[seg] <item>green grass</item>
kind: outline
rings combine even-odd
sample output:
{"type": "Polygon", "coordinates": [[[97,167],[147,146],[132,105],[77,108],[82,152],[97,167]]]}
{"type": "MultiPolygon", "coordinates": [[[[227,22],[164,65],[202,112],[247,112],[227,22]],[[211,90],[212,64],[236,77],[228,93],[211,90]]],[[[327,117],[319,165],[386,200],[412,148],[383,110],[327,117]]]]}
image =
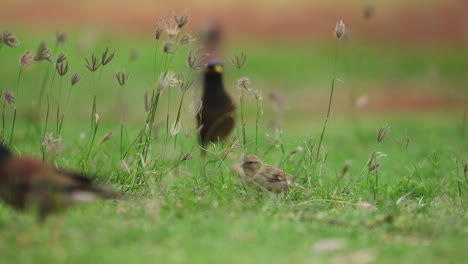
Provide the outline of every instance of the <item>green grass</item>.
{"type": "MultiPolygon", "coordinates": [[[[265,91],[265,116],[260,118],[258,155],[267,163],[280,166],[292,174],[307,190],[294,190],[287,196],[264,194],[244,190],[230,170],[242,157],[242,146],[232,149],[226,159],[223,152],[211,154],[207,160],[200,158],[196,136],[187,137],[180,133],[174,148],[174,136],[169,136],[169,144],[165,144],[165,128],[168,94],[162,96],[156,119],[162,127],[159,139],[151,141],[149,158],[144,169],[140,169],[132,152],[128,159],[131,170],[130,174],[120,168],[120,89],[114,75],[117,70],[124,68],[131,76],[124,89],[125,123],[124,145],[127,150],[146,120],[143,99],[145,89],[151,88],[153,43],[143,39],[139,47],[142,57],[133,63],[128,60],[130,48],[127,42],[118,42],[113,37],[104,37],[83,54],[76,54],[73,43],[79,40],[72,37],[64,49],[69,57],[70,69],[63,87],[67,92],[70,74],[78,70],[85,78],[73,88],[70,109],[65,118],[60,152],[47,154],[47,160],[60,166],[88,172],[126,194],[125,199],[116,202],[104,201],[72,208],[60,215],[53,216],[42,226],[37,224],[32,213],[19,213],[0,203],[0,263],[80,263],[93,262],[142,263],[146,262],[177,263],[309,263],[342,261],[394,263],[433,262],[455,263],[468,257],[466,251],[468,218],[466,213],[468,185],[467,175],[463,174],[463,163],[466,158],[467,140],[462,146],[461,123],[461,109],[420,113],[394,114],[390,113],[356,114],[352,120],[347,113],[333,110],[323,142],[324,162],[310,161],[312,154],[305,144],[311,136],[313,145],[317,144],[327,105],[320,113],[298,113],[298,106],[291,103],[284,118],[282,138],[271,139],[276,134],[268,129],[268,122],[274,115],[268,105],[265,91]],[[92,91],[92,77],[84,68],[84,59],[93,51],[99,56],[107,45],[117,50],[116,57],[96,80],[96,90],[92,91]],[[83,158],[89,144],[91,105],[95,93],[100,121],[97,142],[110,130],[114,130],[114,137],[93,149],[88,162],[83,167],[83,158]],[[330,237],[345,242],[342,248],[329,252],[316,252],[313,246],[330,237]],[[376,171],[368,172],[368,158],[374,150],[387,155],[379,159],[378,186],[376,190],[376,171]],[[392,128],[383,142],[377,142],[378,129],[385,123],[392,128]],[[406,149],[390,139],[390,135],[404,143],[406,132],[411,140],[406,149]],[[344,177],[339,176],[346,161],[351,161],[351,168],[344,177]],[[181,157],[191,151],[195,157],[179,164],[181,157]],[[377,207],[376,211],[361,208],[364,201],[377,207]],[[304,152],[289,154],[300,145],[304,152]],[[86,132],[84,140],[79,138],[82,132],[86,132]]],[[[389,47],[370,44],[350,52],[348,45],[341,49],[337,76],[346,81],[335,89],[338,94],[349,88],[347,82],[384,83],[397,79],[422,91],[429,82],[433,89],[450,88],[457,93],[464,83],[467,55],[464,49],[449,48],[389,47]],[[427,70],[433,62],[437,64],[439,75],[436,83],[427,81],[427,70]]],[[[327,95],[332,72],[333,47],[326,44],[260,43],[240,42],[227,50],[242,50],[248,54],[247,64],[240,74],[249,76],[257,87],[287,88],[286,93],[315,96],[327,95]]],[[[50,63],[42,61],[23,74],[16,105],[18,114],[12,148],[23,155],[41,156],[41,141],[46,105],[40,106],[40,120],[29,118],[34,112],[40,82],[50,63]]],[[[22,45],[14,49],[3,48],[1,53],[0,89],[16,90],[17,58],[27,49],[36,50],[37,38],[21,39],[22,45]]],[[[255,99],[248,96],[246,104],[248,150],[255,151],[255,99]]],[[[199,95],[200,86],[192,87],[182,111],[182,131],[187,132],[196,129],[187,105],[199,95]]],[[[174,121],[181,94],[177,87],[171,93],[169,125],[174,121]]],[[[232,66],[227,66],[227,82],[232,94],[240,94],[234,88],[237,75],[232,66]]],[[[184,58],[188,49],[182,49],[174,59],[174,69],[186,72],[184,58]]],[[[7,106],[7,137],[11,128],[12,106],[7,106]]],[[[240,125],[233,134],[233,139],[238,139],[242,131],[240,125]]],[[[60,82],[56,79],[51,94],[56,93],[60,82]]],[[[50,118],[49,129],[55,128],[55,118],[50,118]]],[[[51,110],[56,105],[52,95],[51,110]]]]}

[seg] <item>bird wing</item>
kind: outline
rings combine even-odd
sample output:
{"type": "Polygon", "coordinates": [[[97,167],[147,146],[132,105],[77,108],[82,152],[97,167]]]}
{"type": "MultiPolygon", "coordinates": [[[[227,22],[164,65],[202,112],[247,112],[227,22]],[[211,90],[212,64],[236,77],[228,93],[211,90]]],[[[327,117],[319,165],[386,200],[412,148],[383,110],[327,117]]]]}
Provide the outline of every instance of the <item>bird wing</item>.
{"type": "Polygon", "coordinates": [[[268,182],[286,182],[289,184],[292,180],[293,176],[287,173],[280,169],[270,165],[266,164],[265,163],[264,173],[266,177],[268,182]]]}

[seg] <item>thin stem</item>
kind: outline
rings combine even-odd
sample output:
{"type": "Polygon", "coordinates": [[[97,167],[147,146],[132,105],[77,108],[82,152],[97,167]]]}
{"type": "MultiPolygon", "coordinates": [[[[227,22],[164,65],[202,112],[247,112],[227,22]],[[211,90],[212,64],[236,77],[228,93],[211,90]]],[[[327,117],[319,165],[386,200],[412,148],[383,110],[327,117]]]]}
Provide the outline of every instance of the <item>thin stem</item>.
{"type": "Polygon", "coordinates": [[[60,121],[60,107],[61,97],[63,82],[63,78],[61,75],[60,80],[60,84],[59,93],[57,101],[57,105],[56,120],[56,135],[58,136],[60,132],[60,126],[61,128],[60,121]]]}
{"type": "Polygon", "coordinates": [[[2,124],[1,143],[4,144],[6,140],[5,139],[5,113],[6,103],[4,100],[2,110],[2,124]]]}
{"type": "Polygon", "coordinates": [[[156,40],[154,56],[153,71],[154,78],[153,79],[154,84],[156,84],[156,80],[157,74],[156,75],[157,70],[156,72],[157,64],[157,56],[158,46],[159,40],[156,40]]]}
{"type": "Polygon", "coordinates": [[[259,95],[257,95],[257,110],[256,116],[255,133],[255,153],[257,156],[258,152],[258,133],[259,117],[261,109],[260,108],[260,101],[259,103],[260,98],[258,98],[259,95]]]}
{"type": "Polygon", "coordinates": [[[241,96],[240,100],[241,108],[241,119],[242,131],[243,145],[244,155],[246,152],[246,132],[245,127],[246,125],[244,119],[244,88],[241,88],[241,96]]]}
{"type": "Polygon", "coordinates": [[[334,88],[336,69],[337,59],[339,42],[339,38],[337,38],[335,52],[334,64],[333,69],[333,76],[331,86],[330,95],[329,100],[327,113],[324,124],[321,134],[319,142],[317,151],[316,160],[318,161],[320,153],[322,143],[327,125],[330,114],[332,101],[334,88]]]}
{"type": "Polygon", "coordinates": [[[463,93],[464,93],[463,111],[462,118],[461,138],[461,155],[462,159],[464,157],[465,141],[466,128],[467,112],[467,100],[468,102],[467,90],[465,89],[463,93]]]}
{"type": "Polygon", "coordinates": [[[20,78],[21,78],[22,70],[23,67],[20,66],[20,68],[17,80],[16,95],[18,98],[19,94],[20,78]]]}
{"type": "MultiPolygon", "coordinates": [[[[48,123],[49,114],[50,106],[50,100],[48,95],[47,100],[47,107],[46,118],[44,128],[42,139],[44,139],[46,134],[48,123]]],[[[46,147],[45,145],[41,145],[42,151],[42,160],[44,163],[46,156],[46,147]]]]}
{"type": "Polygon", "coordinates": [[[91,140],[87,155],[86,159],[87,161],[89,157],[95,140],[95,138],[97,131],[98,125],[96,117],[96,95],[95,95],[93,100],[92,113],[92,131],[91,140]]]}
{"type": "Polygon", "coordinates": [[[123,159],[123,130],[124,118],[123,101],[123,86],[121,86],[121,105],[121,118],[120,135],[120,149],[121,159],[123,159]]]}
{"type": "Polygon", "coordinates": [[[68,106],[71,93],[72,87],[73,87],[70,83],[70,88],[67,96],[64,112],[62,115],[60,122],[58,133],[59,135],[61,132],[62,127],[65,114],[68,112],[68,106]]]}
{"type": "MultiPolygon", "coordinates": [[[[181,110],[185,95],[185,92],[182,92],[182,95],[178,110],[176,120],[174,126],[173,130],[177,128],[180,121],[180,118],[181,110]]],[[[174,148],[176,147],[177,139],[178,132],[175,136],[174,144],[174,148]]]]}
{"type": "Polygon", "coordinates": [[[10,147],[12,143],[12,140],[14,132],[15,125],[16,119],[17,109],[18,108],[14,107],[14,112],[12,126],[10,137],[9,144],[10,147]]]}
{"type": "MultiPolygon", "coordinates": [[[[89,147],[86,158],[86,162],[88,160],[94,143],[98,127],[98,124],[96,116],[96,92],[93,99],[92,113],[91,120],[91,134],[92,132],[90,145],[89,147]]],[[[93,72],[93,90],[95,93],[95,72],[93,72]]]]}
{"type": "MultiPolygon", "coordinates": [[[[36,112],[37,114],[39,111],[39,109],[41,105],[43,97],[45,92],[48,79],[50,70],[50,68],[46,68],[46,70],[44,74],[44,77],[41,84],[41,88],[40,90],[38,102],[36,112]]],[[[54,78],[55,78],[55,70],[54,72],[51,85],[52,86],[54,78]]]]}

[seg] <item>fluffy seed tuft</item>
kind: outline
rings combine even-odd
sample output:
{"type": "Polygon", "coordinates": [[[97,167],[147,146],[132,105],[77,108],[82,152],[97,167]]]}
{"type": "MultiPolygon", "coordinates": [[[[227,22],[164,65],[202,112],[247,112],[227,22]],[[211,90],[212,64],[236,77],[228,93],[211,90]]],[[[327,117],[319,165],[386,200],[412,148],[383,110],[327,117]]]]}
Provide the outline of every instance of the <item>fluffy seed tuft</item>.
{"type": "Polygon", "coordinates": [[[235,53],[231,58],[231,62],[237,69],[241,69],[244,65],[246,61],[247,57],[245,53],[243,52],[239,52],[241,53],[235,53]]]}
{"type": "Polygon", "coordinates": [[[344,24],[342,19],[340,19],[336,24],[335,30],[335,34],[338,39],[342,37],[345,33],[345,24],[344,24]]]}
{"type": "Polygon", "coordinates": [[[82,76],[77,72],[75,73],[71,76],[71,85],[73,86],[79,82],[82,78],[82,76]]]}
{"type": "Polygon", "coordinates": [[[108,48],[109,50],[108,46],[104,52],[103,52],[101,61],[103,66],[104,66],[111,62],[114,57],[115,53],[115,50],[111,53],[108,55],[108,48]]]}
{"type": "Polygon", "coordinates": [[[16,98],[13,92],[9,90],[5,90],[3,95],[5,100],[8,104],[12,104],[16,102],[15,101],[16,98]]]}
{"type": "Polygon", "coordinates": [[[116,73],[116,78],[120,86],[124,86],[125,84],[129,78],[130,77],[129,74],[126,73],[125,70],[121,70],[116,73]]]}
{"type": "Polygon", "coordinates": [[[92,53],[91,58],[89,62],[87,58],[85,58],[86,63],[85,66],[90,72],[95,72],[101,65],[101,61],[93,54],[92,53]]]}
{"type": "Polygon", "coordinates": [[[20,57],[19,62],[20,66],[24,68],[26,68],[30,66],[35,63],[34,57],[31,51],[27,51],[20,57]]]}
{"type": "Polygon", "coordinates": [[[52,63],[53,63],[52,58],[50,51],[49,47],[48,49],[45,42],[41,42],[37,50],[36,54],[34,58],[35,61],[39,61],[46,60],[52,63]]]}
{"type": "Polygon", "coordinates": [[[20,43],[18,39],[16,37],[14,33],[9,31],[6,31],[1,35],[1,39],[0,39],[2,43],[9,47],[11,47],[13,48],[19,45],[20,43]]]}
{"type": "Polygon", "coordinates": [[[178,16],[175,14],[173,14],[173,17],[176,23],[178,28],[180,29],[184,27],[188,22],[189,21],[189,17],[186,12],[184,12],[179,16],[178,16]]]}

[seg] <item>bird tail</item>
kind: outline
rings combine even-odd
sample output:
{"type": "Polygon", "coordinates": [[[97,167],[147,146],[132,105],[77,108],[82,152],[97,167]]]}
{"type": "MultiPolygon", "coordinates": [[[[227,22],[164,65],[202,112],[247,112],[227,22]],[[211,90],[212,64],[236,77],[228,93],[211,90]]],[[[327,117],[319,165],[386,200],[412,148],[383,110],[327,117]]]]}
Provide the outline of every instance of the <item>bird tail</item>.
{"type": "Polygon", "coordinates": [[[89,188],[75,190],[71,192],[71,200],[75,203],[85,203],[94,201],[98,199],[118,199],[122,196],[110,187],[106,185],[97,185],[89,188]]]}

